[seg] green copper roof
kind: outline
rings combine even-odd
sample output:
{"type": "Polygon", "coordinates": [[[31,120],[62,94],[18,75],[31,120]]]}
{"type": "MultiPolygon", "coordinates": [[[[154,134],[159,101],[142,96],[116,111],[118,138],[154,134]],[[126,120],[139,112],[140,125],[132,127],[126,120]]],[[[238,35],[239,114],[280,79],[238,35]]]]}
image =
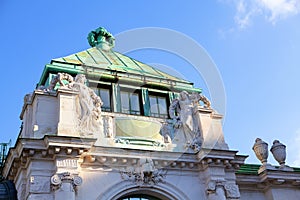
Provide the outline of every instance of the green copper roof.
{"type": "MultiPolygon", "coordinates": [[[[235,173],[239,174],[247,174],[258,175],[258,171],[261,165],[257,164],[243,164],[245,165],[241,165],[240,169],[235,173]]],[[[300,168],[292,167],[294,171],[295,172],[299,173],[300,172],[300,168]]],[[[275,166],[275,168],[279,168],[279,166],[275,166]]]]}
{"type": "Polygon", "coordinates": [[[95,81],[117,82],[132,85],[148,87],[156,89],[169,90],[180,91],[185,90],[191,92],[201,92],[201,89],[193,87],[193,83],[171,75],[158,69],[112,50],[114,46],[114,38],[104,27],[100,27],[95,30],[90,32],[88,36],[88,41],[92,48],[64,57],[53,59],[50,64],[46,65],[38,85],[47,85],[50,79],[49,77],[50,73],[54,74],[60,72],[65,72],[74,75],[81,73],[86,75],[88,80],[95,81]]]}
{"type": "Polygon", "coordinates": [[[240,169],[235,173],[240,174],[249,174],[256,175],[258,174],[258,170],[261,165],[253,164],[243,164],[245,165],[241,165],[240,169]]]}
{"type": "Polygon", "coordinates": [[[136,60],[114,51],[110,50],[106,51],[96,47],[91,48],[81,52],[70,55],[65,57],[54,59],[52,60],[51,64],[55,64],[55,62],[62,63],[66,63],[70,64],[88,66],[111,71],[116,71],[120,72],[133,74],[147,76],[155,78],[164,79],[190,84],[191,83],[187,81],[168,74],[136,60]]]}

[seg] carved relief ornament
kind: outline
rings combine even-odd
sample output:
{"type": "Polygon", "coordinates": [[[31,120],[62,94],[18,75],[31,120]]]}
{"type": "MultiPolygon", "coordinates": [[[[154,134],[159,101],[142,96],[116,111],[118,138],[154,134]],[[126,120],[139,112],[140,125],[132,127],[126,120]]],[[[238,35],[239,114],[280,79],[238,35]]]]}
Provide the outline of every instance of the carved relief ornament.
{"type": "Polygon", "coordinates": [[[81,177],[77,175],[70,174],[69,172],[63,172],[65,173],[61,173],[53,175],[50,180],[52,187],[53,190],[56,190],[60,188],[62,183],[65,182],[70,182],[75,190],[76,188],[76,187],[81,185],[83,181],[81,177]]]}
{"type": "Polygon", "coordinates": [[[234,183],[227,183],[223,181],[215,180],[217,181],[211,181],[208,183],[207,190],[208,196],[213,195],[217,198],[215,199],[227,199],[225,198],[234,199],[238,199],[240,198],[240,194],[238,186],[234,183]],[[220,192],[220,189],[222,191],[224,192],[220,192]]]}
{"type": "Polygon", "coordinates": [[[135,182],[138,185],[150,185],[157,184],[164,181],[166,174],[167,173],[162,170],[156,169],[156,168],[151,158],[141,158],[135,166],[120,171],[121,175],[123,179],[135,182]]]}

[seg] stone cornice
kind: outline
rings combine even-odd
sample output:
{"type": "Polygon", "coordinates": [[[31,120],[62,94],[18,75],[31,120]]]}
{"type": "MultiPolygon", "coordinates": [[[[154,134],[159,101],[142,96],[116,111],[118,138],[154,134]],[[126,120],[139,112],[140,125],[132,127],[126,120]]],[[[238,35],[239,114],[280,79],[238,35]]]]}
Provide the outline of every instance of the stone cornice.
{"type": "Polygon", "coordinates": [[[130,164],[134,164],[142,157],[151,157],[154,163],[158,168],[177,169],[191,171],[189,170],[197,171],[202,170],[206,168],[211,166],[215,166],[222,167],[226,169],[231,169],[235,171],[239,169],[240,165],[244,164],[244,161],[247,156],[236,155],[237,151],[211,150],[207,149],[203,149],[198,153],[185,153],[179,152],[157,151],[152,151],[129,149],[124,149],[109,147],[93,147],[90,151],[85,153],[82,165],[85,166],[92,166],[96,168],[101,166],[105,166],[115,168],[126,166],[130,164]]]}
{"type": "Polygon", "coordinates": [[[73,137],[57,136],[45,136],[44,138],[38,139],[18,138],[15,147],[10,149],[3,169],[3,173],[4,177],[12,179],[16,176],[19,172],[20,167],[26,167],[28,163],[28,158],[47,159],[52,159],[55,154],[63,155],[71,157],[75,157],[82,154],[90,149],[90,147],[94,144],[96,139],[82,138],[73,137]]]}
{"type": "Polygon", "coordinates": [[[198,106],[197,109],[199,111],[202,113],[213,113],[213,109],[209,108],[205,108],[201,106],[198,106]]]}
{"type": "Polygon", "coordinates": [[[265,190],[269,188],[275,188],[282,184],[286,185],[283,187],[296,187],[298,188],[300,184],[300,173],[298,172],[281,170],[272,166],[272,169],[267,169],[262,172],[263,173],[257,174],[246,174],[240,173],[236,174],[237,178],[237,182],[240,188],[243,188],[249,190],[265,190]]]}
{"type": "Polygon", "coordinates": [[[204,170],[208,167],[220,167],[229,170],[237,171],[244,162],[246,156],[237,155],[237,151],[224,150],[208,149],[203,148],[197,153],[189,153],[165,151],[154,151],[109,147],[93,146],[96,139],[60,136],[46,136],[41,139],[31,139],[19,138],[14,148],[10,149],[4,168],[4,176],[13,179],[17,176],[20,171],[20,168],[27,166],[30,159],[54,160],[57,156],[72,159],[79,159],[82,167],[87,166],[93,166],[94,169],[106,167],[119,169],[137,163],[142,158],[151,158],[156,168],[164,168],[170,170],[195,171],[200,171],[204,170]]]}

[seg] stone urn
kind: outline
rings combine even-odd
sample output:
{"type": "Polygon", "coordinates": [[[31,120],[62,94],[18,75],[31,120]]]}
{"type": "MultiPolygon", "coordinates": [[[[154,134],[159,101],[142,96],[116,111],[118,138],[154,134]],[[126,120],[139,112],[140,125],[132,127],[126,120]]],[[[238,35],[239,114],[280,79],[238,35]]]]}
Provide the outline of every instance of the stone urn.
{"type": "Polygon", "coordinates": [[[265,166],[267,165],[268,153],[268,144],[260,139],[261,138],[257,138],[255,141],[255,143],[252,148],[255,153],[256,157],[260,160],[264,167],[265,166]]]}
{"type": "Polygon", "coordinates": [[[279,142],[281,141],[277,140],[274,140],[273,144],[270,150],[273,155],[275,159],[281,166],[282,167],[286,166],[285,165],[286,153],[286,146],[283,144],[279,142]]]}

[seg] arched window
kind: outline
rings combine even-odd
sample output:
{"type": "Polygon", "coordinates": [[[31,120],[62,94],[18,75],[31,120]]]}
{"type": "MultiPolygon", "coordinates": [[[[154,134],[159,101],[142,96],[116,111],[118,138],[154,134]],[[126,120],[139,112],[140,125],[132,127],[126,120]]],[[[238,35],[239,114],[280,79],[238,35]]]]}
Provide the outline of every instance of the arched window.
{"type": "Polygon", "coordinates": [[[137,194],[135,195],[130,195],[122,197],[119,199],[117,200],[161,200],[161,199],[151,196],[143,194],[137,194]]]}

